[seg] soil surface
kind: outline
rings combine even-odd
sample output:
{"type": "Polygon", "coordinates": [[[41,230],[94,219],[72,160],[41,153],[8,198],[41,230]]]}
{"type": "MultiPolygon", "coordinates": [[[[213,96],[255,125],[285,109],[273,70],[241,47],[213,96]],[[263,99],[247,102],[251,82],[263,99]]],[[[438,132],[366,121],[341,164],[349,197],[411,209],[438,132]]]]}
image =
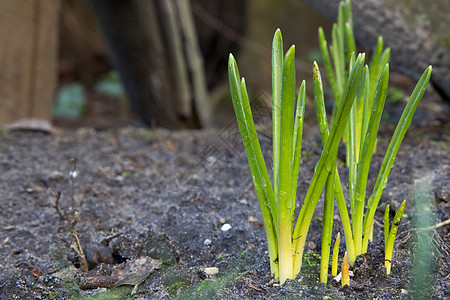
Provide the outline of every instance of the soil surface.
{"type": "MultiPolygon", "coordinates": [[[[308,244],[300,277],[279,287],[270,275],[265,234],[249,170],[236,125],[232,124],[221,131],[183,131],[175,132],[127,127],[100,131],[90,128],[67,129],[55,128],[51,134],[27,131],[1,132],[0,140],[0,299],[302,299],[405,299],[414,297],[414,280],[431,282],[426,299],[450,299],[450,225],[442,225],[428,237],[432,247],[431,275],[413,271],[413,261],[417,259],[412,218],[419,213],[413,206],[413,188],[418,179],[426,180],[432,199],[428,207],[436,224],[450,219],[450,128],[441,124],[411,127],[399,151],[396,165],[392,170],[376,216],[374,239],[367,254],[359,258],[354,267],[350,285],[343,288],[330,276],[327,285],[318,283],[321,228],[321,200],[308,235],[308,244]],[[384,265],[383,217],[385,205],[391,203],[391,219],[402,200],[407,200],[406,219],[402,220],[395,246],[391,276],[386,275],[384,265]],[[74,227],[88,259],[90,270],[83,272],[73,266],[79,264],[72,246],[71,224],[76,210],[80,219],[74,227]],[[62,195],[57,202],[58,190],[62,195]]],[[[306,128],[299,184],[300,200],[305,193],[321,148],[316,130],[306,128]]],[[[389,125],[380,135],[377,154],[373,157],[372,186],[392,133],[389,125]]],[[[271,157],[271,139],[261,133],[261,145],[268,162],[271,157]]],[[[336,207],[334,231],[343,234],[336,207]]],[[[340,249],[341,257],[346,245],[341,241],[340,249]]],[[[345,184],[345,172],[342,167],[341,176],[345,184]]]]}

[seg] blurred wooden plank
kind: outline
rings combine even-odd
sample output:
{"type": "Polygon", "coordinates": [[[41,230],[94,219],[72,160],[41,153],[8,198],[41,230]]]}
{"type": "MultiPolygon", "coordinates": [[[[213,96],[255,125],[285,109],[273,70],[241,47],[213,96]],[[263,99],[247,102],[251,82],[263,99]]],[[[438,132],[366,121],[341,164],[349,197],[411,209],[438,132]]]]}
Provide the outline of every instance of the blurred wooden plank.
{"type": "Polygon", "coordinates": [[[24,1],[6,0],[0,0],[0,101],[1,105],[0,114],[0,125],[24,118],[40,118],[46,120],[51,120],[51,114],[53,103],[53,97],[57,82],[58,16],[60,4],[59,0],[28,0],[24,1]]]}

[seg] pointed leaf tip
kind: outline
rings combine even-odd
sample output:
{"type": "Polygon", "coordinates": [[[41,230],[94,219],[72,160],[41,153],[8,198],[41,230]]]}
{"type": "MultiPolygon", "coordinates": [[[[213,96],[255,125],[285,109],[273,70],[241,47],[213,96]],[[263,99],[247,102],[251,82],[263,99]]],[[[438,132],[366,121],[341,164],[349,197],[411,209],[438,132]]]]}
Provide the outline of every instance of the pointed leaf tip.
{"type": "Polygon", "coordinates": [[[276,40],[281,41],[282,39],[282,34],[280,28],[277,28],[274,34],[274,39],[273,37],[274,42],[276,40]]]}
{"type": "Polygon", "coordinates": [[[294,55],[295,53],[295,44],[293,44],[288,50],[285,55],[285,57],[288,57],[290,55],[294,55]]]}

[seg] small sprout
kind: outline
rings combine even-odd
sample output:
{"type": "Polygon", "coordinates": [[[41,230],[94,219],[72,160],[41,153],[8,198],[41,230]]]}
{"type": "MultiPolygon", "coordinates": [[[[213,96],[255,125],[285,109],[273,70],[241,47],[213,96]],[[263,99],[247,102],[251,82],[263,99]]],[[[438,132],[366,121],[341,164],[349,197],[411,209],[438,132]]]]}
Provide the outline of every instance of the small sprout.
{"type": "Polygon", "coordinates": [[[122,171],[120,174],[121,176],[125,178],[126,177],[130,177],[131,176],[131,172],[129,171],[122,171]]]}
{"type": "Polygon", "coordinates": [[[339,251],[340,237],[340,233],[338,233],[336,239],[333,250],[332,261],[332,274],[335,278],[337,275],[337,270],[339,251]]]}
{"type": "Polygon", "coordinates": [[[350,286],[349,271],[349,263],[348,259],[347,250],[344,254],[344,257],[343,262],[341,267],[342,271],[342,287],[346,285],[350,286]]]}
{"type": "Polygon", "coordinates": [[[391,271],[392,260],[393,248],[398,229],[405,207],[406,201],[403,201],[396,213],[394,217],[393,223],[391,228],[389,231],[389,205],[387,205],[384,220],[384,225],[385,247],[385,261],[386,273],[389,275],[391,271]]]}
{"type": "Polygon", "coordinates": [[[369,242],[372,242],[373,240],[373,234],[374,224],[374,220],[372,220],[372,223],[369,234],[369,242]]]}
{"type": "Polygon", "coordinates": [[[388,203],[385,209],[384,220],[384,231],[385,245],[385,249],[387,249],[387,244],[389,236],[389,229],[390,231],[389,224],[390,224],[389,217],[390,206],[388,203]]]}
{"type": "Polygon", "coordinates": [[[115,235],[116,233],[112,231],[105,230],[101,230],[101,232],[107,235],[115,235]]]}

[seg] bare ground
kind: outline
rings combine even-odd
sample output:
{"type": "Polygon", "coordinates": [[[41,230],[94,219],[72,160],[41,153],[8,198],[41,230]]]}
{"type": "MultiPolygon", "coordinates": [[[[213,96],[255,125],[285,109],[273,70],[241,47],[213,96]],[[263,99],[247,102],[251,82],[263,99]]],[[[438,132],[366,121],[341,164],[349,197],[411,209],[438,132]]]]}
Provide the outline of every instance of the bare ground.
{"type": "MultiPolygon", "coordinates": [[[[298,279],[289,281],[280,289],[270,275],[264,230],[245,155],[232,126],[220,131],[188,131],[174,132],[126,127],[112,130],[98,131],[92,128],[56,129],[51,133],[20,131],[0,134],[0,299],[11,299],[153,299],[405,299],[413,297],[412,271],[414,242],[411,219],[417,213],[412,206],[412,188],[416,179],[428,177],[435,207],[430,207],[436,223],[450,219],[450,137],[448,124],[411,128],[399,152],[396,165],[392,171],[376,217],[374,240],[367,255],[360,258],[354,268],[350,287],[343,288],[330,277],[327,285],[317,283],[321,233],[320,206],[310,229],[302,271],[298,279]],[[387,276],[383,265],[384,245],[381,225],[385,205],[388,201],[395,210],[403,200],[407,200],[406,219],[402,220],[395,247],[392,274],[387,276]],[[80,218],[76,228],[82,245],[92,252],[96,247],[109,253],[104,260],[111,264],[94,263],[92,270],[85,272],[75,269],[67,258],[73,257],[70,227],[72,195],[74,207],[80,218]],[[141,257],[150,257],[162,262],[160,267],[145,275],[135,294],[131,294],[134,286],[122,285],[111,288],[127,274],[127,269],[141,257]],[[58,204],[59,216],[55,204],[56,199],[47,188],[63,192],[58,204]],[[218,267],[218,275],[207,275],[206,267],[218,267]],[[72,159],[76,160],[76,177],[71,181],[70,173],[75,167],[72,159]],[[221,231],[222,224],[231,224],[231,230],[221,231]]],[[[449,224],[438,227],[431,239],[433,260],[428,299],[449,299],[450,283],[449,224]]],[[[300,198],[305,192],[320,151],[319,136],[312,131],[305,136],[299,186],[300,198]]],[[[373,178],[377,173],[392,130],[380,133],[378,152],[374,157],[373,178]]],[[[262,135],[261,142],[267,158],[271,158],[271,139],[262,135]]],[[[342,230],[336,215],[335,232],[342,230]]],[[[342,254],[345,246],[342,241],[340,248],[342,254]]]]}

